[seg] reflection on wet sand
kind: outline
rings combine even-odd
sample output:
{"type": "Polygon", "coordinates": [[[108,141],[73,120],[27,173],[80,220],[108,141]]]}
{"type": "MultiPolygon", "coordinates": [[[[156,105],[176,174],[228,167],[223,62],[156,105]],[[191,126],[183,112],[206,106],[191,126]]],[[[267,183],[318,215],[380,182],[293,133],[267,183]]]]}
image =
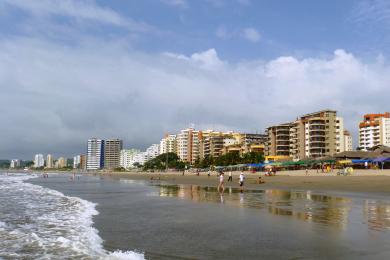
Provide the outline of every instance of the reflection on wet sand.
{"type": "MultiPolygon", "coordinates": [[[[266,210],[270,213],[276,215],[290,216],[301,220],[334,226],[338,228],[343,229],[347,226],[350,212],[354,202],[353,199],[349,198],[319,194],[313,194],[309,191],[264,190],[248,190],[241,194],[238,189],[227,187],[224,194],[218,193],[216,187],[202,187],[195,185],[161,185],[159,188],[159,196],[168,197],[177,197],[183,199],[188,199],[197,202],[214,202],[239,207],[266,210]]],[[[363,209],[363,213],[368,222],[369,228],[377,230],[380,229],[388,229],[390,226],[390,203],[373,201],[366,201],[363,209]]]]}
{"type": "Polygon", "coordinates": [[[381,201],[369,200],[365,200],[363,214],[364,212],[364,217],[370,229],[379,231],[382,230],[389,230],[390,228],[390,203],[381,201]]]}

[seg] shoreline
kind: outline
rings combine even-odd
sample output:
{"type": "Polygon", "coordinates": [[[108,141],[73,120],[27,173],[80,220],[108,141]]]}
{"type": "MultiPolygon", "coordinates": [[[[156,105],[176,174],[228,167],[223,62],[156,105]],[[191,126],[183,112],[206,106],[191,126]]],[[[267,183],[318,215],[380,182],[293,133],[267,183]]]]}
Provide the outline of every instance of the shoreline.
{"type": "MultiPolygon", "coordinates": [[[[386,171],[381,174],[366,172],[372,170],[363,170],[363,172],[357,172],[349,176],[339,176],[335,173],[318,173],[314,170],[307,175],[303,172],[278,172],[276,176],[264,176],[264,172],[258,173],[251,173],[245,172],[245,188],[250,190],[269,189],[296,190],[307,190],[323,192],[350,193],[368,193],[380,195],[390,195],[390,171],[386,171]],[[259,175],[266,182],[260,185],[257,182],[259,175]]],[[[186,173],[183,177],[181,173],[165,172],[143,173],[113,173],[100,174],[103,177],[118,179],[124,179],[146,181],[171,185],[186,185],[209,186],[218,186],[218,179],[215,171],[209,178],[206,173],[197,177],[194,173],[186,173]]],[[[233,182],[227,182],[227,175],[225,172],[225,187],[239,188],[238,179],[239,172],[233,172],[233,182]]]]}
{"type": "MultiPolygon", "coordinates": [[[[287,171],[281,171],[277,172],[276,176],[264,176],[265,172],[245,172],[245,188],[249,190],[279,189],[284,190],[306,190],[322,192],[343,193],[368,193],[380,195],[390,195],[390,170],[358,170],[347,176],[338,176],[336,170],[329,173],[317,173],[316,170],[310,170],[307,176],[305,170],[287,171]],[[266,183],[258,184],[257,182],[260,175],[266,183]]],[[[77,174],[95,176],[100,176],[104,178],[123,179],[145,181],[170,185],[191,185],[216,187],[218,184],[217,172],[213,172],[209,178],[206,172],[201,172],[199,177],[193,172],[186,172],[184,176],[179,172],[115,172],[101,171],[91,172],[69,171],[34,171],[25,173],[42,174],[40,173],[77,174]]],[[[233,182],[227,182],[228,175],[225,171],[225,187],[238,188],[238,177],[240,172],[232,172],[233,178],[233,182]]],[[[11,173],[23,171],[7,171],[11,173]]]]}

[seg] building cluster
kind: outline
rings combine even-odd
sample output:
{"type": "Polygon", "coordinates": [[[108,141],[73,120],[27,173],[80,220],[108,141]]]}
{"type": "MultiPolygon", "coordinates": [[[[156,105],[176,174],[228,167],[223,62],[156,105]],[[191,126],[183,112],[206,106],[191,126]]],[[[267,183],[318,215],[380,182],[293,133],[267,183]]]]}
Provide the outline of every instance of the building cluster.
{"type": "MultiPolygon", "coordinates": [[[[166,134],[158,144],[153,144],[143,152],[137,149],[123,149],[123,141],[119,139],[104,139],[92,138],[88,140],[86,155],[77,155],[71,160],[61,157],[56,160],[49,153],[45,161],[42,154],[35,155],[34,162],[34,167],[57,168],[72,167],[76,169],[96,170],[103,169],[113,169],[121,167],[128,169],[139,166],[161,154],[174,153],[183,161],[192,164],[199,160],[209,157],[215,158],[231,152],[236,152],[241,155],[251,152],[261,152],[270,160],[288,159],[295,160],[332,156],[338,153],[353,150],[353,141],[350,132],[344,128],[344,119],[337,115],[337,111],[331,110],[320,111],[300,116],[295,120],[285,123],[268,127],[264,133],[241,133],[230,131],[225,132],[210,130],[197,130],[193,128],[184,129],[175,134],[166,134]]],[[[379,145],[390,146],[390,112],[382,114],[368,114],[364,115],[363,121],[359,123],[359,149],[366,150],[379,145]]],[[[11,168],[16,168],[20,166],[20,160],[14,159],[11,163],[11,168]]]]}
{"type": "Polygon", "coordinates": [[[352,137],[348,131],[344,129],[344,122],[343,118],[338,116],[336,111],[330,110],[321,111],[304,115],[298,118],[294,121],[269,127],[266,130],[267,138],[265,155],[272,157],[281,158],[286,157],[295,160],[299,160],[307,158],[313,158],[329,156],[342,152],[352,150],[352,137]]]}

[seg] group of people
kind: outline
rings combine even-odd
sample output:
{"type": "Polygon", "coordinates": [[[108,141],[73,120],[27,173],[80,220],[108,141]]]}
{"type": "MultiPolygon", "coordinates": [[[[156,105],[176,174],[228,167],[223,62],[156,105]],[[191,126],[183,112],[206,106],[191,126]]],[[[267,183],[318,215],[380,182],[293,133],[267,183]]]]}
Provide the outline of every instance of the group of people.
{"type": "MultiPolygon", "coordinates": [[[[219,173],[219,179],[218,192],[224,192],[225,189],[224,184],[224,173],[225,172],[221,171],[219,173]]],[[[244,188],[245,175],[241,170],[241,172],[238,179],[239,181],[240,191],[243,192],[244,188]]],[[[232,172],[229,172],[229,175],[228,182],[232,182],[233,180],[232,176],[232,172]]]]}

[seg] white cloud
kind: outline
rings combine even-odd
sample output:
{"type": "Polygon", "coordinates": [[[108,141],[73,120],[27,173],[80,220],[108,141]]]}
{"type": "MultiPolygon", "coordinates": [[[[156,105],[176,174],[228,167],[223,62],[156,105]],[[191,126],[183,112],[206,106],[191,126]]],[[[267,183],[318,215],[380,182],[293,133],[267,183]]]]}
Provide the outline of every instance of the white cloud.
{"type": "Polygon", "coordinates": [[[253,28],[247,28],[243,29],[243,37],[248,40],[255,43],[260,41],[261,37],[260,33],[257,30],[253,28]]]}
{"type": "Polygon", "coordinates": [[[347,128],[356,133],[357,125],[362,115],[369,112],[382,112],[388,108],[388,87],[390,83],[390,67],[382,57],[376,63],[365,63],[344,50],[337,50],[328,58],[309,57],[301,59],[292,56],[280,57],[268,61],[256,60],[234,63],[221,60],[214,49],[187,55],[167,53],[163,55],[152,55],[129,50],[120,44],[88,42],[81,46],[66,47],[52,42],[14,38],[0,41],[0,121],[5,123],[0,125],[0,131],[4,138],[0,138],[0,156],[30,156],[37,152],[59,152],[68,156],[85,150],[85,140],[90,136],[113,137],[117,136],[125,140],[125,146],[145,146],[159,140],[165,132],[174,132],[193,123],[199,128],[214,126],[226,129],[249,131],[261,131],[267,126],[291,120],[302,114],[326,108],[337,109],[344,118],[347,128]]]}
{"type": "Polygon", "coordinates": [[[138,31],[144,31],[151,30],[152,27],[144,23],[139,23],[132,20],[131,18],[123,16],[109,8],[102,7],[98,5],[93,1],[83,0],[41,0],[37,1],[33,0],[5,0],[5,4],[12,7],[18,8],[31,13],[32,15],[41,17],[48,16],[64,16],[74,18],[76,19],[91,20],[102,23],[125,27],[131,30],[138,31]]]}

